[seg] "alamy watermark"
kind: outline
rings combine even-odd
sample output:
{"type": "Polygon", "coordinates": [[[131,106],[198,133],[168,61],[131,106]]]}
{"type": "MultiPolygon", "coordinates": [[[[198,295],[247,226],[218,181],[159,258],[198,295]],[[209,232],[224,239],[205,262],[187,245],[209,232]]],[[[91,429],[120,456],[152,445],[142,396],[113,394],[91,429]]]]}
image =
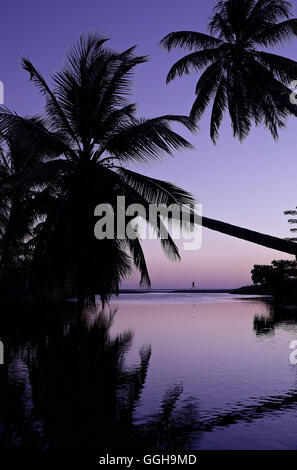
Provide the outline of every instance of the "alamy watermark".
{"type": "Polygon", "coordinates": [[[4,103],[4,85],[2,81],[0,81],[0,105],[3,105],[4,103]]]}
{"type": "Polygon", "coordinates": [[[185,251],[192,251],[200,249],[202,245],[202,204],[172,204],[168,206],[164,204],[149,204],[145,207],[140,204],[131,204],[126,207],[125,196],[117,196],[116,208],[106,203],[97,205],[94,211],[94,215],[99,218],[94,227],[94,235],[98,240],[109,239],[116,239],[123,240],[127,239],[134,240],[138,238],[141,240],[148,239],[152,240],[160,238],[164,240],[170,237],[175,240],[183,240],[183,247],[185,251]]]}
{"type": "Polygon", "coordinates": [[[293,90],[291,94],[290,95],[290,100],[291,104],[297,104],[297,80],[295,80],[291,82],[290,87],[293,90]]]}
{"type": "Polygon", "coordinates": [[[4,345],[2,341],[0,341],[0,365],[3,365],[4,363],[4,345]]]}
{"type": "Polygon", "coordinates": [[[289,358],[291,364],[293,365],[297,365],[297,340],[296,340],[291,341],[289,348],[293,350],[290,355],[289,358]]]}

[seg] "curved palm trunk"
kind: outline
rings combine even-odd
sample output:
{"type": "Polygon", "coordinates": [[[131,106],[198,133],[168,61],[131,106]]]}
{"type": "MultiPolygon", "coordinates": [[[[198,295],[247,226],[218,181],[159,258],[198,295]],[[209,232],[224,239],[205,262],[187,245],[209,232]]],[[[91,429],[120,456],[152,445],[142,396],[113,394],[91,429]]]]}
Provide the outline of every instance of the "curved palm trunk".
{"type": "Polygon", "coordinates": [[[202,219],[202,226],[218,232],[251,242],[260,245],[279,251],[287,253],[293,255],[297,256],[297,244],[286,240],[254,231],[223,222],[208,218],[203,216],[202,219]]]}

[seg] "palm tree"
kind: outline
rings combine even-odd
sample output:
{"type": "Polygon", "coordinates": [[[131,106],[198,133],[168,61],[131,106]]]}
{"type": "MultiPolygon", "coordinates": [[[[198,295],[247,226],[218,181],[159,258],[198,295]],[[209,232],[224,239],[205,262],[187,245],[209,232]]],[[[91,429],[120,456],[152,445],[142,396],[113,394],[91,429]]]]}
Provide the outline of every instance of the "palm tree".
{"type": "Polygon", "coordinates": [[[264,124],[270,131],[274,138],[278,138],[278,130],[284,126],[286,117],[290,114],[297,116],[297,108],[290,100],[291,91],[289,87],[291,83],[297,76],[297,62],[259,49],[280,45],[297,35],[297,19],[291,19],[291,4],[284,0],[226,0],[217,2],[214,12],[209,24],[210,35],[192,31],[183,31],[173,32],[164,37],[160,43],[169,51],[176,46],[187,48],[190,53],[176,62],[168,73],[167,82],[191,71],[202,71],[196,86],[196,98],[191,110],[191,117],[195,120],[199,120],[212,100],[210,131],[211,139],[216,142],[219,136],[219,130],[225,110],[229,110],[234,136],[242,140],[249,134],[252,124],[264,124]]]}
{"type": "MultiPolygon", "coordinates": [[[[36,129],[47,134],[47,130],[42,127],[42,119],[35,117],[26,119],[27,128],[15,128],[0,135],[1,148],[0,153],[0,280],[0,297],[8,300],[16,296],[25,294],[28,290],[28,281],[34,250],[34,237],[40,223],[52,201],[51,191],[56,183],[56,175],[50,182],[50,177],[44,182],[35,180],[34,185],[29,175],[45,161],[44,149],[36,135],[36,129]]],[[[53,147],[47,151],[48,159],[54,150],[52,157],[57,154],[57,150],[53,147]]]]}
{"type": "MultiPolygon", "coordinates": [[[[192,51],[174,64],[167,76],[167,82],[192,70],[199,71],[205,69],[199,78],[196,88],[196,98],[189,116],[195,121],[199,120],[213,98],[210,128],[210,134],[214,144],[217,140],[224,112],[228,107],[234,135],[241,140],[248,135],[253,122],[257,124],[264,123],[269,129],[274,137],[277,138],[279,128],[283,127],[286,116],[291,113],[297,116],[297,107],[290,102],[291,90],[287,87],[297,77],[297,63],[289,59],[256,49],[260,46],[272,46],[281,44],[297,35],[297,19],[290,19],[291,3],[281,0],[228,0],[217,2],[214,14],[209,24],[210,35],[192,31],[181,31],[170,33],[162,39],[161,44],[169,51],[178,45],[192,51]]],[[[207,228],[276,250],[295,255],[297,251],[292,242],[202,216],[202,225],[207,228]]]]}
{"type": "MultiPolygon", "coordinates": [[[[188,149],[192,146],[170,127],[171,123],[178,123],[193,131],[195,127],[189,117],[168,115],[150,119],[140,119],[136,117],[136,106],[127,101],[131,83],[130,76],[136,66],[146,61],[145,57],[134,56],[134,47],[120,53],[105,48],[106,39],[92,33],[87,37],[82,36],[69,53],[67,62],[60,72],[53,75],[54,89],[50,88],[44,78],[28,59],[23,59],[23,66],[46,99],[45,114],[43,118],[27,118],[19,116],[4,108],[0,111],[0,131],[2,135],[19,134],[30,143],[32,151],[43,157],[17,180],[17,187],[40,187],[45,189],[49,198],[44,208],[44,218],[35,227],[35,231],[29,242],[34,245],[31,285],[33,290],[43,296],[48,295],[62,296],[75,293],[81,301],[94,298],[94,294],[100,294],[103,302],[112,294],[118,292],[119,283],[130,273],[133,263],[141,273],[141,285],[150,286],[150,280],[139,238],[134,239],[96,240],[94,236],[94,208],[101,203],[108,203],[115,208],[118,194],[126,197],[126,204],[139,203],[146,207],[151,203],[176,204],[194,203],[194,198],[190,194],[170,183],[143,176],[124,167],[130,163],[148,163],[180,149],[188,149]]],[[[154,227],[160,237],[164,251],[171,259],[179,259],[178,249],[169,234],[167,238],[161,236],[165,229],[159,217],[154,227]]]]}
{"type": "Polygon", "coordinates": [[[1,196],[0,211],[0,271],[6,270],[11,266],[17,264],[18,260],[24,257],[30,244],[26,243],[34,233],[34,229],[36,222],[42,214],[39,210],[41,207],[41,198],[45,199],[46,189],[40,186],[30,184],[28,177],[32,170],[44,162],[44,148],[34,144],[34,140],[30,138],[29,130],[30,126],[42,129],[42,121],[37,118],[29,118],[27,121],[28,127],[25,133],[20,127],[15,133],[12,129],[4,135],[0,135],[0,140],[2,144],[0,151],[0,192],[1,196]]]}

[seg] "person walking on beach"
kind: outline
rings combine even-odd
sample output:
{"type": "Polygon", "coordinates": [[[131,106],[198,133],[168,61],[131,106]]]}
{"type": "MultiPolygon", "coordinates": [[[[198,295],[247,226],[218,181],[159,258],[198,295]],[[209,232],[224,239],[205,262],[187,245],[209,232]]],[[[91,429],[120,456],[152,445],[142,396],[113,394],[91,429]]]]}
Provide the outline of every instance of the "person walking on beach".
{"type": "Polygon", "coordinates": [[[192,284],[192,289],[196,288],[195,283],[195,281],[193,281],[192,284]]]}

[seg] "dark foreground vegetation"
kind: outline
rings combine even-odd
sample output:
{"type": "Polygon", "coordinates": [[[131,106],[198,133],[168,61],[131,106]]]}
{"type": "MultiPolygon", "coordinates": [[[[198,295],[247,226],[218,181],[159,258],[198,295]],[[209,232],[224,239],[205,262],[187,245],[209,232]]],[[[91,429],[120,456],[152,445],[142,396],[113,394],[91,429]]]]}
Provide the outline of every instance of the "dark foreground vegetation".
{"type": "Polygon", "coordinates": [[[290,304],[297,305],[297,262],[288,260],[275,260],[269,265],[255,265],[251,273],[252,275],[253,285],[249,286],[245,286],[238,289],[234,289],[231,293],[240,294],[271,295],[278,304],[290,304]]]}

